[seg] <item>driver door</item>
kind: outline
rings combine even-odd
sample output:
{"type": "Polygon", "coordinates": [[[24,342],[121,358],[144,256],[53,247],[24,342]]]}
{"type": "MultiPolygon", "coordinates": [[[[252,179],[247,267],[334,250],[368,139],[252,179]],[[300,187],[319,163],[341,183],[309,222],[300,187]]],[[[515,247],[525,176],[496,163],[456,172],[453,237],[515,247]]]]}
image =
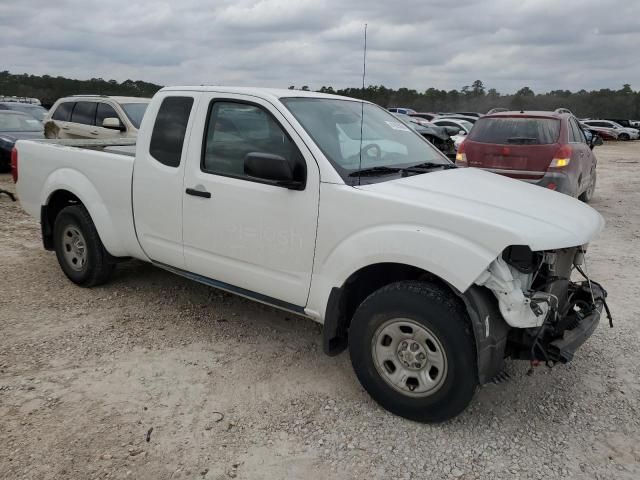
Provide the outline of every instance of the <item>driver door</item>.
{"type": "Polygon", "coordinates": [[[226,94],[222,97],[212,92],[202,97],[190,142],[183,194],[183,239],[186,270],[201,276],[205,282],[249,297],[300,312],[306,304],[311,280],[319,203],[319,169],[312,155],[284,117],[268,102],[250,96],[226,94]],[[251,151],[300,159],[306,168],[306,184],[303,190],[292,190],[282,186],[265,183],[244,173],[244,159],[251,151]]]}

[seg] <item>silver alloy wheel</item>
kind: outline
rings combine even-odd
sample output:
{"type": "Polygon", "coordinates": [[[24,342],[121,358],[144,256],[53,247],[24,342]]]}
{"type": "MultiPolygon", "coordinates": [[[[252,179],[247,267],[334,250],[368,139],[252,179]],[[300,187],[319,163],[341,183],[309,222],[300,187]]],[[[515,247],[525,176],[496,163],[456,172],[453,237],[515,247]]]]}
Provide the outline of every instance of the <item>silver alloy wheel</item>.
{"type": "Polygon", "coordinates": [[[387,321],[378,328],[372,339],[372,358],[378,372],[385,382],[397,391],[405,395],[416,397],[425,397],[433,394],[440,389],[447,375],[447,358],[441,343],[437,337],[427,328],[413,320],[401,318],[395,318],[387,321]]]}
{"type": "Polygon", "coordinates": [[[71,268],[77,271],[81,271],[85,266],[87,259],[87,251],[85,239],[81,232],[75,226],[68,226],[64,229],[62,238],[63,252],[64,256],[67,263],[71,268]]]}

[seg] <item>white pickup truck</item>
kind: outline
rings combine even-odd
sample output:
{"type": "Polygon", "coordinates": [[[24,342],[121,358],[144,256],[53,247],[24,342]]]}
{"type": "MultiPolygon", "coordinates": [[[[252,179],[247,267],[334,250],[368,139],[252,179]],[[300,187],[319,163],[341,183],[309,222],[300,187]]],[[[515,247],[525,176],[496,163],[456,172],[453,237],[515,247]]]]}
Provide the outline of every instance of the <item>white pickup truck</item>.
{"type": "Polygon", "coordinates": [[[565,195],[472,168],[457,168],[421,137],[377,105],[343,97],[288,90],[212,87],[172,87],[159,90],[147,109],[136,141],[19,141],[13,153],[14,176],[23,208],[41,221],[44,248],[55,251],[62,270],[77,285],[88,287],[106,282],[116,263],[134,257],[185,277],[307,317],[324,324],[324,351],[332,356],[348,348],[357,377],[374,399],[391,412],[417,421],[434,422],[450,418],[464,410],[479,386],[502,376],[505,358],[561,363],[569,361],[598,325],[607,292],[591,280],[574,281],[570,278],[586,271],[585,247],[603,227],[603,219],[594,209],[565,195]]]}

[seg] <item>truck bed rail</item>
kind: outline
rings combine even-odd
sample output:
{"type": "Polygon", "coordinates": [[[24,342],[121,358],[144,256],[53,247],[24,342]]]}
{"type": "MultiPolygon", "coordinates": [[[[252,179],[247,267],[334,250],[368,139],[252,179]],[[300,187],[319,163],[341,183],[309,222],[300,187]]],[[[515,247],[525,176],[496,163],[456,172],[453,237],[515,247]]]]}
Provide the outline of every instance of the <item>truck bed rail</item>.
{"type": "Polygon", "coordinates": [[[42,143],[53,144],[57,145],[75,147],[97,148],[101,147],[124,146],[135,146],[137,139],[133,138],[118,138],[116,139],[46,139],[30,140],[42,143]]]}

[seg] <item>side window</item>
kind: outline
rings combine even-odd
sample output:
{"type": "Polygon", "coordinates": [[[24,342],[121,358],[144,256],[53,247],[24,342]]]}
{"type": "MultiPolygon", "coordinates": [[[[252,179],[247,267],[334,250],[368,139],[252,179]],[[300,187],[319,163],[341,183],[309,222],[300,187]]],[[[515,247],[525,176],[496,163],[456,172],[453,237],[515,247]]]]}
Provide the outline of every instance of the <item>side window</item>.
{"type": "Polygon", "coordinates": [[[66,122],[69,121],[73,107],[75,103],[73,102],[65,102],[60,104],[59,104],[52,116],[52,119],[66,122]]]}
{"type": "Polygon", "coordinates": [[[575,137],[575,141],[579,143],[586,143],[586,137],[582,129],[579,125],[576,120],[572,118],[571,121],[572,128],[574,132],[575,137]]]}
{"type": "Polygon", "coordinates": [[[95,125],[95,116],[96,112],[97,104],[96,102],[77,102],[72,112],[71,118],[71,122],[74,123],[89,125],[95,125]]]}
{"type": "Polygon", "coordinates": [[[568,137],[568,141],[571,143],[575,143],[579,141],[576,132],[573,120],[569,119],[567,122],[568,137]]]}
{"type": "Polygon", "coordinates": [[[186,130],[192,106],[194,101],[192,97],[166,97],[163,100],[158,112],[153,129],[149,149],[150,153],[156,160],[165,165],[172,167],[178,167],[180,163],[186,130]]]}
{"type": "Polygon", "coordinates": [[[294,165],[304,165],[301,155],[297,147],[277,122],[272,115],[258,106],[249,104],[226,101],[217,101],[212,104],[208,120],[203,149],[202,170],[210,173],[236,177],[244,176],[244,160],[247,153],[255,152],[272,154],[284,157],[294,165]]]}
{"type": "Polygon", "coordinates": [[[122,121],[117,113],[114,108],[110,105],[106,103],[100,102],[98,105],[96,115],[96,123],[95,121],[96,126],[102,127],[103,122],[105,118],[118,118],[122,125],[122,121]]]}

